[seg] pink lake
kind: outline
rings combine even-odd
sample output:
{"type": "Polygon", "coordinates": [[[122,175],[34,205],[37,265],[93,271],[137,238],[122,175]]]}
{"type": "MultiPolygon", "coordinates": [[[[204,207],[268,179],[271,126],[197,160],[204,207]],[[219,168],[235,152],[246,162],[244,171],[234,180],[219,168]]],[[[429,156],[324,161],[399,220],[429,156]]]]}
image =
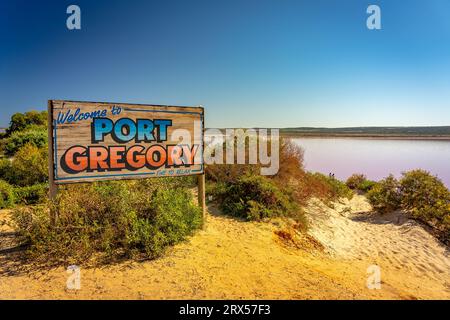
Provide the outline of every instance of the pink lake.
{"type": "Polygon", "coordinates": [[[446,185],[450,188],[450,141],[418,140],[357,139],[353,138],[294,138],[295,143],[304,149],[305,166],[307,170],[327,174],[331,172],[339,179],[344,180],[354,173],[364,173],[369,179],[376,180],[382,179],[391,173],[399,177],[401,172],[419,168],[424,169],[439,177],[446,185]]]}

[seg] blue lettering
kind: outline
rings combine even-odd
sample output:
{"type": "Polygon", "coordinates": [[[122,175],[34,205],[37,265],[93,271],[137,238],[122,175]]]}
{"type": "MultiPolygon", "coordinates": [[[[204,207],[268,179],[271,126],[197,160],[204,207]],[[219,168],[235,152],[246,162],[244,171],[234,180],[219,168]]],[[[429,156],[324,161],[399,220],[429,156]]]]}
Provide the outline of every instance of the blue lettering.
{"type": "Polygon", "coordinates": [[[154,122],[155,125],[158,126],[158,140],[159,142],[166,141],[167,139],[167,127],[172,125],[172,121],[171,120],[167,120],[155,119],[154,122]]]}
{"type": "Polygon", "coordinates": [[[113,121],[107,118],[94,118],[94,119],[91,125],[92,135],[92,141],[93,143],[103,141],[105,135],[111,132],[113,128],[113,121]]]}
{"type": "Polygon", "coordinates": [[[123,142],[127,142],[133,139],[136,135],[136,126],[133,120],[126,118],[121,118],[115,123],[114,128],[114,134],[117,139],[123,142]],[[127,133],[124,133],[124,126],[127,130],[127,133]]]}
{"type": "Polygon", "coordinates": [[[154,125],[152,121],[147,119],[138,119],[137,122],[137,140],[138,142],[143,141],[147,142],[154,141],[154,134],[153,136],[154,125]]]}

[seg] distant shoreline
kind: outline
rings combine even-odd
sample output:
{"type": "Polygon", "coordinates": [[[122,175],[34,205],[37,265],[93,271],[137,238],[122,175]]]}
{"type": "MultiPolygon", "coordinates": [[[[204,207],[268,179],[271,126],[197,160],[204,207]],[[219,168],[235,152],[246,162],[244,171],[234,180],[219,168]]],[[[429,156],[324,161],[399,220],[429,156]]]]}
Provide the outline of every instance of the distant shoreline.
{"type": "MultiPolygon", "coordinates": [[[[278,129],[281,136],[291,138],[342,138],[365,139],[401,140],[425,140],[450,141],[450,126],[434,126],[429,127],[356,127],[334,128],[307,127],[289,128],[271,128],[274,129],[278,129]]],[[[227,128],[215,128],[224,133],[227,128]]],[[[250,128],[233,128],[236,129],[241,129],[245,130],[250,128]]],[[[261,128],[252,128],[257,129],[261,128]]]]}
{"type": "MultiPolygon", "coordinates": [[[[280,136],[286,138],[310,138],[325,139],[340,138],[345,139],[378,140],[397,140],[434,141],[450,141],[450,136],[406,136],[384,135],[360,135],[338,134],[300,134],[282,133],[281,131],[280,136]]],[[[225,136],[225,134],[222,135],[225,136]]]]}
{"type": "Polygon", "coordinates": [[[360,134],[332,134],[316,133],[318,134],[310,133],[285,133],[281,132],[281,136],[289,138],[324,138],[322,139],[331,138],[340,138],[357,139],[390,140],[425,140],[430,141],[434,140],[439,141],[450,141],[450,136],[421,136],[417,135],[413,136],[399,135],[378,135],[372,134],[368,135],[360,134]]]}

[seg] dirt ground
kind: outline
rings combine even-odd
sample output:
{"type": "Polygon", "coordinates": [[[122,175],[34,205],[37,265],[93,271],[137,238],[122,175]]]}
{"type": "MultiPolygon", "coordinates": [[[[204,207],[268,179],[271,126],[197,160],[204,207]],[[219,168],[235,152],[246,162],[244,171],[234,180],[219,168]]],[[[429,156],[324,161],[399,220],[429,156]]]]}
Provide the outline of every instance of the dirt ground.
{"type": "MultiPolygon", "coordinates": [[[[336,203],[333,210],[314,200],[307,209],[311,224],[310,237],[295,233],[280,219],[269,223],[243,222],[219,214],[217,208],[211,207],[206,229],[198,232],[187,241],[170,249],[165,256],[157,260],[141,262],[125,262],[98,268],[81,268],[81,286],[79,290],[68,290],[66,284],[69,274],[66,266],[51,269],[17,268],[13,258],[17,254],[8,250],[0,251],[0,299],[7,299],[434,299],[450,299],[450,273],[449,250],[435,239],[419,225],[395,213],[385,216],[373,215],[364,197],[357,196],[349,202],[336,203]],[[370,289],[366,286],[369,275],[367,268],[376,264],[381,270],[381,289],[370,289]],[[279,237],[280,231],[288,230],[292,237],[279,237]]],[[[4,227],[0,231],[0,241],[4,244],[11,240],[12,234],[4,227]]],[[[8,216],[8,211],[1,211],[0,218],[8,216]]]]}

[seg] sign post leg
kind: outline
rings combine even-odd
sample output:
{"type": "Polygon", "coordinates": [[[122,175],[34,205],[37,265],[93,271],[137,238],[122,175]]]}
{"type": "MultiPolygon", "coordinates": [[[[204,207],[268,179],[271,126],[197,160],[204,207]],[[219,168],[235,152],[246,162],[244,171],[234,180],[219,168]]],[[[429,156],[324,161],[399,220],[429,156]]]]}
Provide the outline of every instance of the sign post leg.
{"type": "MultiPolygon", "coordinates": [[[[52,133],[53,127],[52,115],[53,109],[52,101],[50,99],[48,102],[48,154],[49,168],[48,172],[49,178],[49,198],[51,202],[56,196],[57,192],[57,186],[54,182],[54,168],[53,147],[54,149],[53,141],[53,137],[52,133]]],[[[50,214],[50,220],[52,225],[54,225],[56,218],[56,214],[55,210],[51,205],[50,214]]]]}
{"type": "Polygon", "coordinates": [[[200,175],[198,175],[198,203],[202,210],[203,229],[207,228],[206,227],[206,209],[205,190],[205,175],[204,173],[200,175]]]}

